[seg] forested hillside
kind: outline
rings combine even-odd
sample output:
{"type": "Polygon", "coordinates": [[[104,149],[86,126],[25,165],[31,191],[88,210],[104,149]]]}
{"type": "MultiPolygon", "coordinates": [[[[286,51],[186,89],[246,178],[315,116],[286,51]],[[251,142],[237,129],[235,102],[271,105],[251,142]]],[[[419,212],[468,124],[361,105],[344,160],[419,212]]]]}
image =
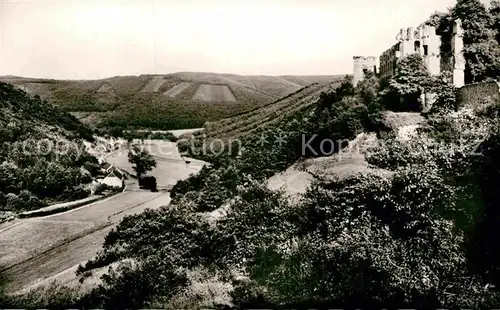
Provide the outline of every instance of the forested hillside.
{"type": "Polygon", "coordinates": [[[120,76],[97,80],[59,80],[16,77],[0,77],[0,81],[10,83],[32,95],[37,95],[63,110],[72,114],[88,125],[99,128],[106,132],[118,129],[159,129],[163,130],[202,127],[205,122],[217,120],[248,111],[274,101],[303,87],[316,82],[325,83],[338,80],[341,76],[302,76],[294,78],[293,76],[282,77],[276,76],[243,76],[239,75],[195,72],[180,72],[162,75],[120,76]]]}
{"type": "Polygon", "coordinates": [[[39,96],[31,97],[23,91],[15,89],[12,85],[0,82],[0,140],[2,144],[0,151],[0,211],[19,212],[39,208],[51,202],[63,201],[89,194],[82,185],[92,180],[92,175],[98,168],[97,159],[86,153],[83,140],[93,141],[92,131],[72,116],[41,100],[39,96]]]}

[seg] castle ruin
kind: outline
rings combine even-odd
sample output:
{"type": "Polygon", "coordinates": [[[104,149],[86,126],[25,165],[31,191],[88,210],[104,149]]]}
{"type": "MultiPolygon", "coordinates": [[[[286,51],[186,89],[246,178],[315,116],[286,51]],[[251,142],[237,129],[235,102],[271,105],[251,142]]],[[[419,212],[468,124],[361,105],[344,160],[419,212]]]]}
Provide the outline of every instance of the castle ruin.
{"type": "Polygon", "coordinates": [[[353,78],[352,82],[354,86],[355,85],[360,81],[362,80],[365,74],[365,70],[371,71],[375,73],[376,73],[378,65],[377,60],[378,59],[374,56],[362,57],[364,56],[354,56],[353,59],[353,78]]]}
{"type": "Polygon", "coordinates": [[[381,54],[378,60],[373,56],[366,57],[358,56],[353,56],[353,84],[355,85],[364,78],[365,70],[372,71],[384,80],[390,79],[396,72],[398,59],[414,53],[418,53],[422,56],[424,63],[431,75],[438,75],[444,71],[452,71],[452,83],[457,87],[462,87],[464,84],[464,78],[465,60],[462,53],[463,47],[463,32],[460,19],[454,21],[453,26],[453,31],[451,36],[444,37],[437,35],[435,27],[423,24],[415,28],[409,27],[405,29],[401,29],[396,37],[397,43],[392,46],[381,54]],[[451,50],[448,56],[441,54],[441,45],[446,45],[451,46],[451,50]],[[451,41],[446,42],[447,38],[451,38],[451,41]]]}

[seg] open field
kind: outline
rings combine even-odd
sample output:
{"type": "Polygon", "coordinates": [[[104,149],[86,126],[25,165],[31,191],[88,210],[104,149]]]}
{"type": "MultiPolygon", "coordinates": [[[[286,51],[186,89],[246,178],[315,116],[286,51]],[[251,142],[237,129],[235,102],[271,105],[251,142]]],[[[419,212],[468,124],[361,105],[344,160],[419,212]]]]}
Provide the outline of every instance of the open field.
{"type": "Polygon", "coordinates": [[[90,125],[97,124],[108,117],[109,113],[107,112],[68,112],[77,118],[78,120],[87,125],[90,125]]]}
{"type": "Polygon", "coordinates": [[[315,178],[319,176],[324,180],[328,179],[333,180],[340,178],[346,178],[352,175],[374,173],[385,176],[391,176],[390,171],[370,166],[366,160],[366,156],[371,147],[378,145],[379,141],[375,133],[360,133],[345,147],[338,153],[327,156],[318,157],[299,160],[284,171],[278,173],[268,179],[267,184],[268,188],[272,190],[278,190],[282,189],[291,200],[300,199],[300,195],[305,193],[312,183],[315,178]]]}
{"type": "Polygon", "coordinates": [[[115,94],[115,91],[112,86],[108,83],[103,83],[101,87],[96,91],[99,93],[106,93],[115,94]]]}
{"type": "Polygon", "coordinates": [[[173,134],[177,139],[181,136],[190,136],[198,132],[203,132],[205,128],[201,127],[199,128],[180,129],[176,130],[135,130],[135,132],[149,132],[153,134],[156,133],[160,133],[166,134],[164,133],[169,133],[173,134]]]}
{"type": "Polygon", "coordinates": [[[151,196],[151,192],[130,190],[107,199],[65,212],[61,213],[37,218],[21,219],[0,231],[1,240],[0,243],[0,270],[8,267],[18,262],[23,261],[36,254],[40,254],[46,249],[65,241],[72,236],[83,235],[95,230],[98,230],[105,226],[109,225],[111,218],[156,196],[151,196]]]}
{"type": "Polygon", "coordinates": [[[152,77],[146,85],[145,85],[141,91],[142,92],[158,92],[160,88],[165,82],[163,76],[158,76],[160,77],[154,76],[156,77],[152,77]]]}
{"type": "MultiPolygon", "coordinates": [[[[173,142],[158,140],[145,140],[145,143],[140,145],[145,149],[154,157],[157,162],[157,167],[147,174],[157,177],[157,185],[159,189],[170,189],[178,180],[187,178],[190,174],[198,172],[201,168],[203,164],[199,162],[194,162],[187,163],[178,151],[175,143],[173,142]]],[[[133,174],[132,166],[128,161],[128,148],[124,148],[110,154],[106,159],[109,162],[133,174]]]]}
{"type": "Polygon", "coordinates": [[[79,234],[85,231],[89,231],[95,226],[91,223],[88,223],[75,221],[63,222],[55,220],[48,220],[42,221],[38,219],[24,219],[17,222],[10,227],[1,231],[0,252],[0,265],[2,269],[9,267],[18,262],[26,260],[32,256],[42,253],[44,249],[52,247],[61,242],[69,236],[79,234]]]}
{"type": "Polygon", "coordinates": [[[165,75],[120,76],[94,80],[61,80],[28,78],[11,76],[0,77],[0,81],[11,83],[33,95],[37,95],[68,112],[88,113],[81,120],[87,124],[97,127],[128,127],[132,129],[152,129],[163,130],[202,127],[207,122],[211,122],[237,115],[271,103],[283,96],[293,93],[299,88],[316,82],[325,83],[340,78],[336,76],[249,76],[230,74],[198,72],[179,72],[165,75]],[[203,84],[211,85],[199,87],[203,84]]]}
{"type": "Polygon", "coordinates": [[[2,249],[11,250],[19,248],[18,252],[23,252],[24,255],[18,255],[15,261],[11,260],[10,267],[2,271],[2,275],[9,281],[9,291],[16,291],[69,269],[94,257],[101,247],[105,237],[114,226],[126,215],[143,212],[147,208],[157,208],[170,202],[169,192],[129,191],[104,201],[61,214],[36,219],[22,220],[13,227],[1,232],[2,242],[8,243],[9,247],[2,245],[2,249]],[[61,230],[57,228],[61,225],[71,226],[79,221],[95,229],[81,232],[61,230]],[[34,235],[23,235],[23,239],[19,240],[13,235],[21,230],[29,228],[30,225],[38,226],[40,233],[43,229],[44,234],[34,235]],[[50,245],[37,242],[38,238],[55,239],[50,245]],[[43,228],[50,223],[54,223],[51,229],[43,228]],[[15,238],[19,243],[15,247],[14,240],[15,238]],[[27,244],[28,239],[35,239],[27,244]],[[74,221],[73,217],[80,219],[74,221]]]}
{"type": "Polygon", "coordinates": [[[193,98],[193,100],[210,101],[236,101],[236,100],[230,89],[229,89],[227,85],[216,85],[202,84],[198,89],[193,98]]]}
{"type": "Polygon", "coordinates": [[[191,129],[186,129],[172,130],[168,131],[170,132],[177,138],[178,138],[182,135],[191,135],[196,132],[204,131],[204,128],[195,128],[191,129]]]}

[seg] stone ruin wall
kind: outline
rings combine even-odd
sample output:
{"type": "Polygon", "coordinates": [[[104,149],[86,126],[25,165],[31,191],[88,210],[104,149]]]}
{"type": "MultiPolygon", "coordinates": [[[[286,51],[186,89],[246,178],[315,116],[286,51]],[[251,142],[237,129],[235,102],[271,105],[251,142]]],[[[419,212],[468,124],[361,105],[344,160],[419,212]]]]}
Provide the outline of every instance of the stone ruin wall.
{"type": "Polygon", "coordinates": [[[484,104],[488,102],[500,100],[500,88],[499,83],[494,81],[488,82],[482,82],[478,83],[468,84],[462,87],[458,91],[457,98],[457,102],[459,107],[476,107],[480,105],[484,104]]]}
{"type": "MultiPolygon", "coordinates": [[[[415,29],[411,27],[405,29],[401,29],[396,38],[397,43],[382,53],[378,59],[372,56],[368,57],[357,56],[353,57],[353,84],[355,85],[364,78],[364,70],[374,71],[382,79],[388,79],[394,75],[396,71],[398,59],[413,53],[419,53],[423,58],[424,62],[431,74],[436,75],[446,71],[451,73],[454,86],[458,88],[457,103],[459,107],[475,107],[493,101],[500,101],[500,83],[495,81],[475,83],[465,85],[464,74],[466,62],[463,55],[463,31],[460,20],[455,20],[453,24],[453,31],[442,36],[436,34],[436,28],[426,25],[421,25],[415,29]]],[[[435,94],[423,94],[421,100],[423,111],[428,110],[434,101],[435,94]]]]}
{"type": "Polygon", "coordinates": [[[353,59],[353,77],[352,84],[355,86],[360,81],[364,78],[364,71],[366,70],[371,71],[375,73],[377,73],[378,61],[376,57],[374,56],[369,56],[365,57],[361,56],[354,56],[353,59]]]}
{"type": "Polygon", "coordinates": [[[417,53],[421,55],[426,66],[432,75],[437,75],[441,72],[440,59],[440,37],[436,33],[436,28],[426,25],[422,25],[416,28],[410,27],[400,30],[396,37],[397,43],[387,50],[382,53],[380,64],[381,72],[380,78],[384,79],[388,79],[394,75],[396,71],[397,62],[399,58],[407,56],[411,54],[417,53]]]}
{"type": "Polygon", "coordinates": [[[444,71],[448,71],[452,73],[452,82],[457,87],[462,87],[464,84],[464,79],[465,61],[462,54],[463,46],[463,42],[462,38],[463,32],[460,20],[455,20],[453,26],[453,32],[446,38],[440,36],[436,34],[436,28],[428,25],[423,24],[415,28],[410,27],[400,30],[396,37],[397,43],[382,53],[377,64],[376,58],[372,56],[368,57],[357,56],[353,57],[353,84],[356,85],[364,76],[363,70],[374,68],[375,73],[378,69],[378,74],[381,79],[388,79],[395,74],[398,59],[414,53],[418,53],[422,56],[424,63],[432,75],[438,75],[444,71]],[[441,55],[441,44],[447,44],[451,50],[449,55],[441,55]],[[441,41],[446,39],[446,43],[441,41]]]}
{"type": "Polygon", "coordinates": [[[395,44],[390,48],[382,53],[380,57],[380,61],[379,76],[382,80],[386,80],[395,74],[397,64],[397,60],[399,57],[400,52],[400,48],[399,44],[395,44]]]}

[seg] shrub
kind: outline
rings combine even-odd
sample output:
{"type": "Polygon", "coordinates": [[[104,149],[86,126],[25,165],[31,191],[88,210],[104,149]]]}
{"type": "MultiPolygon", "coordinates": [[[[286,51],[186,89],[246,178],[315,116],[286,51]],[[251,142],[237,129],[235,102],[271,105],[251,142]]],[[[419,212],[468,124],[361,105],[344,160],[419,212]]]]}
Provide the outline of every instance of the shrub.
{"type": "Polygon", "coordinates": [[[91,177],[95,177],[99,175],[100,173],[101,166],[97,163],[91,162],[86,161],[83,165],[83,168],[89,172],[91,176],[91,177]]]}
{"type": "Polygon", "coordinates": [[[8,211],[22,210],[24,205],[21,199],[19,199],[17,195],[13,193],[8,193],[6,196],[6,203],[5,210],[8,211]]]}
{"type": "Polygon", "coordinates": [[[451,72],[445,72],[434,78],[430,90],[432,93],[436,94],[435,102],[432,105],[430,112],[434,113],[438,112],[443,113],[455,111],[458,109],[457,100],[457,89],[451,81],[451,72]]]}
{"type": "Polygon", "coordinates": [[[2,188],[4,192],[8,193],[11,192],[15,193],[19,192],[22,187],[19,168],[14,164],[12,162],[8,162],[4,161],[0,166],[0,188],[2,188]]]}
{"type": "Polygon", "coordinates": [[[182,154],[186,154],[190,151],[191,145],[189,140],[187,139],[177,140],[177,147],[180,153],[182,154]]]}
{"type": "Polygon", "coordinates": [[[51,284],[30,290],[28,294],[8,295],[6,294],[0,297],[0,303],[3,307],[15,309],[16,308],[34,308],[59,309],[78,308],[82,295],[76,288],[69,288],[56,283],[57,282],[52,282],[51,284]]]}
{"type": "Polygon", "coordinates": [[[91,193],[90,189],[86,188],[86,186],[81,184],[69,189],[70,188],[65,189],[61,196],[63,199],[68,200],[77,200],[82,199],[88,197],[91,193]]]}
{"type": "Polygon", "coordinates": [[[173,142],[177,142],[177,138],[170,132],[153,132],[152,134],[148,136],[149,139],[166,140],[173,142]]]}
{"type": "Polygon", "coordinates": [[[113,188],[104,183],[97,183],[95,186],[94,190],[94,194],[99,195],[108,190],[112,190],[113,188]]]}
{"type": "Polygon", "coordinates": [[[160,257],[151,257],[139,263],[133,264],[129,262],[125,262],[120,264],[117,270],[113,270],[109,275],[104,275],[102,279],[104,283],[94,289],[79,302],[80,306],[96,308],[129,309],[138,309],[143,307],[147,307],[153,298],[170,298],[187,285],[187,277],[183,271],[173,268],[172,264],[162,261],[160,257]]]}
{"type": "Polygon", "coordinates": [[[5,211],[13,211],[17,212],[38,209],[46,205],[37,197],[31,194],[29,191],[24,190],[18,195],[12,193],[8,193],[5,198],[6,200],[5,211]]]}
{"type": "Polygon", "coordinates": [[[0,204],[1,208],[4,208],[6,204],[7,200],[7,199],[6,195],[2,192],[0,190],[0,204]]]}

